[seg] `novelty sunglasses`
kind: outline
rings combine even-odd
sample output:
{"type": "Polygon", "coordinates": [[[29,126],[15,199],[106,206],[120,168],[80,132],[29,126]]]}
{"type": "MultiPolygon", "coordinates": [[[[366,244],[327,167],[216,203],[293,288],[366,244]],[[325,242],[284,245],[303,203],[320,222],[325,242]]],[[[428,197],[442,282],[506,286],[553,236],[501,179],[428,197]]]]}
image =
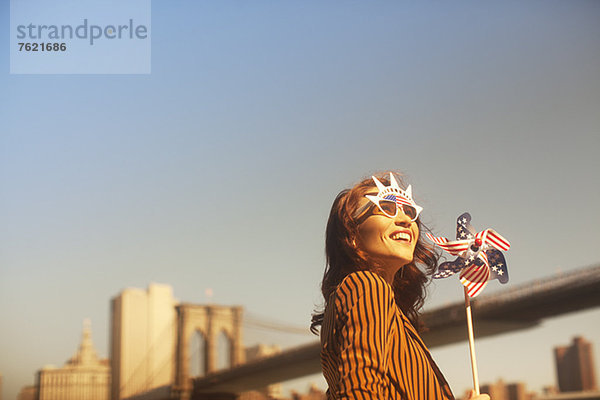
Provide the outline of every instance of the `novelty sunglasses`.
{"type": "Polygon", "coordinates": [[[406,190],[402,190],[391,172],[389,176],[390,186],[383,185],[376,177],[372,177],[378,191],[377,195],[364,195],[371,203],[367,203],[354,214],[356,218],[365,212],[372,203],[376,205],[383,214],[390,218],[395,218],[398,214],[400,210],[414,222],[418,217],[423,208],[417,205],[412,198],[412,189],[409,184],[406,190]]]}
{"type": "Polygon", "coordinates": [[[389,195],[384,198],[370,197],[369,200],[376,205],[381,212],[386,216],[390,218],[395,218],[400,211],[411,219],[412,222],[416,221],[419,215],[421,210],[417,210],[413,205],[407,204],[402,203],[400,199],[394,195],[389,195]]]}

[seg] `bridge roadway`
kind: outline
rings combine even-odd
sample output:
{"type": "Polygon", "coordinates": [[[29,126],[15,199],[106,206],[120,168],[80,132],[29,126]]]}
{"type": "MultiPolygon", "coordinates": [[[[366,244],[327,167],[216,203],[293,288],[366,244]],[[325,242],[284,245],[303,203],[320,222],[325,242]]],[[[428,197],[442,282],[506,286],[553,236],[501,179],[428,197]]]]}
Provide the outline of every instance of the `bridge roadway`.
{"type": "MultiPolygon", "coordinates": [[[[477,338],[487,337],[537,326],[545,319],[599,306],[600,302],[600,265],[581,269],[543,280],[530,282],[494,295],[482,295],[471,302],[477,338]]],[[[194,387],[191,399],[205,398],[208,393],[232,393],[260,389],[268,385],[320,372],[319,352],[320,348],[319,341],[287,350],[277,355],[251,362],[194,379],[194,387]]],[[[421,316],[429,330],[422,334],[422,338],[430,348],[467,340],[466,317],[463,301],[426,312],[421,316]]]]}

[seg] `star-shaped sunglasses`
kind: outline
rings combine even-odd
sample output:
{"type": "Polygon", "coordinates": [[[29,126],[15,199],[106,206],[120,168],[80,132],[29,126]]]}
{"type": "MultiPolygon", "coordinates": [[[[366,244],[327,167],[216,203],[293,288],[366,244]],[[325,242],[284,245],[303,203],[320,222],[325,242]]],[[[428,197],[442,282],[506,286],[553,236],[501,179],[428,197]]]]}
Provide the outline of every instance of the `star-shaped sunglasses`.
{"type": "MultiPolygon", "coordinates": [[[[400,210],[414,222],[418,217],[423,208],[417,205],[412,198],[412,192],[410,184],[406,190],[402,190],[398,184],[392,173],[390,173],[390,186],[384,186],[375,176],[373,179],[378,190],[377,195],[364,195],[371,203],[375,204],[384,215],[390,218],[395,218],[398,214],[400,210]]],[[[369,202],[356,211],[355,218],[364,213],[369,206],[369,202]]]]}

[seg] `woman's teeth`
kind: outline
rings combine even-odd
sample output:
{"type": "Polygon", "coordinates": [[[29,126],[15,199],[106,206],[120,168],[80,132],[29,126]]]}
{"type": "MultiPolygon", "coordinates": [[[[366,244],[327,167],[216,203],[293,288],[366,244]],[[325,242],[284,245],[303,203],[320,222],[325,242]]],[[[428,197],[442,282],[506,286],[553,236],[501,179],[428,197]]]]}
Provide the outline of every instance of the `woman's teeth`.
{"type": "Polygon", "coordinates": [[[410,241],[411,237],[411,235],[407,233],[403,232],[397,232],[391,235],[391,239],[396,240],[405,240],[410,241]]]}

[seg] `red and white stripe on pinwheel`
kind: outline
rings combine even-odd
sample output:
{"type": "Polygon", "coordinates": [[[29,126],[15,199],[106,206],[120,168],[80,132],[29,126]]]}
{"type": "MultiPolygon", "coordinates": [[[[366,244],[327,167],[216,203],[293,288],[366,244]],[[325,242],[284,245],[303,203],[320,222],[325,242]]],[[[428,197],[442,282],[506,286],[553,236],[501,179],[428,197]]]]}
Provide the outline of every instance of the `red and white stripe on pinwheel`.
{"type": "Polygon", "coordinates": [[[461,272],[460,277],[460,282],[465,286],[467,290],[467,294],[471,297],[476,297],[486,286],[489,280],[490,272],[489,268],[486,263],[486,265],[472,265],[461,272]]]}
{"type": "Polygon", "coordinates": [[[510,249],[510,244],[507,239],[503,237],[493,229],[485,229],[485,239],[482,240],[486,243],[486,242],[495,248],[501,251],[506,251],[510,249]]]}
{"type": "Polygon", "coordinates": [[[464,240],[450,241],[444,237],[435,237],[427,232],[426,235],[430,240],[448,252],[453,255],[458,255],[469,248],[470,240],[464,240]]]}

